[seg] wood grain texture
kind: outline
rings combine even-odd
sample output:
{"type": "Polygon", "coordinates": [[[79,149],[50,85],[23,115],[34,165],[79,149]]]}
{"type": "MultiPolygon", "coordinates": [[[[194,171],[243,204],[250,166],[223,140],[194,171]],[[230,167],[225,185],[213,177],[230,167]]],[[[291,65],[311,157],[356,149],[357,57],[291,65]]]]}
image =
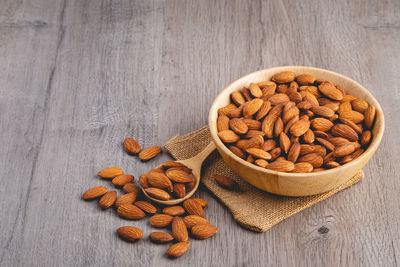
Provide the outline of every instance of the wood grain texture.
{"type": "Polygon", "coordinates": [[[156,266],[172,264],[165,256],[166,246],[151,244],[147,238],[135,244],[123,242],[114,233],[119,226],[132,225],[140,227],[146,236],[152,231],[147,221],[133,222],[119,219],[113,210],[101,211],[96,204],[83,202],[79,197],[89,186],[110,185],[94,176],[102,168],[115,165],[136,176],[170,158],[164,154],[145,164],[123,152],[122,142],[126,136],[133,136],[144,147],[161,144],[173,136],[200,128],[207,123],[208,111],[215,96],[232,81],[255,70],[284,65],[307,65],[329,69],[353,78],[371,91],[381,104],[388,122],[382,142],[375,155],[364,169],[366,177],[362,182],[285,221],[263,234],[250,233],[236,224],[227,210],[202,188],[195,194],[208,200],[209,206],[206,211],[207,218],[221,229],[216,236],[206,241],[194,241],[186,255],[172,263],[178,266],[196,265],[255,266],[397,266],[400,262],[400,187],[398,179],[400,116],[399,60],[400,22],[400,2],[395,0],[381,1],[252,1],[230,0],[212,1],[156,0],[140,1],[120,0],[82,1],[52,0],[22,1],[2,0],[0,15],[0,121],[1,169],[0,266],[111,266],[116,265],[156,266]]]}

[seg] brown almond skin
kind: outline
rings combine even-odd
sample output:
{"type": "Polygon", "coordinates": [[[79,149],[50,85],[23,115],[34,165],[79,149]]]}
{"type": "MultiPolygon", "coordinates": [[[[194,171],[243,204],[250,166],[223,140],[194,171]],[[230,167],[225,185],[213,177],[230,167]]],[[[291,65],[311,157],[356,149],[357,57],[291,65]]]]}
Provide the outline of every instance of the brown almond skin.
{"type": "Polygon", "coordinates": [[[243,151],[239,148],[235,146],[229,146],[229,150],[234,154],[240,158],[245,159],[245,155],[243,151]]]}
{"type": "Polygon", "coordinates": [[[168,243],[172,241],[174,239],[173,236],[168,233],[162,232],[152,232],[149,236],[152,242],[153,241],[155,243],[168,243]]]}
{"type": "Polygon", "coordinates": [[[151,172],[153,173],[148,173],[147,178],[147,183],[148,183],[150,187],[154,187],[163,189],[168,188],[172,188],[172,183],[170,179],[163,173],[155,172],[151,172]]]}
{"type": "Polygon", "coordinates": [[[200,203],[200,204],[204,209],[208,204],[208,203],[205,199],[199,198],[191,198],[193,199],[200,203]]]}
{"type": "Polygon", "coordinates": [[[245,103],[245,101],[244,97],[240,91],[234,91],[236,92],[232,92],[231,95],[232,101],[238,106],[239,106],[245,103]]]}
{"type": "Polygon", "coordinates": [[[132,138],[126,138],[124,141],[124,147],[125,151],[129,154],[134,155],[138,154],[140,152],[141,148],[140,144],[135,140],[132,138]]]}
{"type": "Polygon", "coordinates": [[[153,146],[146,148],[142,150],[139,154],[139,158],[143,161],[147,161],[155,157],[159,154],[160,154],[162,150],[160,146],[153,146]]]}
{"type": "Polygon", "coordinates": [[[142,174],[139,179],[139,182],[143,188],[148,188],[149,186],[147,182],[147,174],[142,174]]]}
{"type": "Polygon", "coordinates": [[[157,188],[152,188],[150,187],[145,189],[145,192],[150,195],[150,196],[160,200],[169,200],[171,197],[167,192],[161,189],[157,188]]]}
{"type": "Polygon", "coordinates": [[[356,141],[358,140],[358,136],[356,132],[349,126],[344,124],[337,124],[333,126],[331,131],[334,136],[342,137],[350,140],[351,141],[356,141]]]}
{"type": "Polygon", "coordinates": [[[215,174],[214,178],[217,182],[220,185],[228,189],[232,190],[235,184],[235,181],[231,178],[227,176],[216,174],[215,174]]]}
{"type": "Polygon", "coordinates": [[[364,116],[365,122],[364,122],[367,129],[371,129],[374,123],[376,115],[376,108],[373,106],[368,106],[368,107],[365,111],[364,116]]]}
{"type": "Polygon", "coordinates": [[[92,188],[91,188],[86,191],[82,196],[82,199],[87,200],[89,200],[97,198],[107,193],[108,191],[108,189],[106,187],[102,186],[97,186],[92,188]]]}
{"type": "Polygon", "coordinates": [[[294,142],[290,148],[287,158],[287,160],[288,160],[294,163],[296,162],[299,156],[300,152],[300,146],[299,142],[294,142]]]}
{"type": "Polygon", "coordinates": [[[163,209],[163,213],[173,216],[179,216],[184,214],[185,212],[184,208],[181,206],[171,206],[167,207],[163,209]]]}
{"type": "Polygon", "coordinates": [[[133,175],[123,174],[124,175],[120,175],[114,178],[113,177],[112,183],[116,186],[123,186],[128,183],[130,183],[134,180],[134,176],[133,175]]]}
{"type": "Polygon", "coordinates": [[[223,130],[218,133],[219,138],[225,143],[232,143],[237,142],[240,138],[234,131],[230,130],[223,130]]]}
{"type": "Polygon", "coordinates": [[[343,98],[343,93],[332,84],[333,83],[327,82],[322,82],[318,87],[319,90],[326,96],[334,100],[342,100],[343,98]]]}
{"type": "Polygon", "coordinates": [[[229,123],[230,127],[235,133],[240,134],[246,134],[248,131],[248,127],[244,121],[240,119],[236,118],[232,118],[229,123]]]}
{"type": "Polygon", "coordinates": [[[137,201],[133,204],[138,207],[145,212],[149,214],[155,214],[157,212],[157,208],[153,205],[150,203],[146,201],[137,201]]]}
{"type": "Polygon", "coordinates": [[[135,184],[131,183],[128,183],[123,186],[123,191],[126,193],[132,193],[132,192],[137,194],[137,196],[140,192],[140,187],[135,184]]]}
{"type": "Polygon", "coordinates": [[[186,183],[190,182],[194,180],[193,175],[189,174],[183,170],[173,168],[175,169],[168,169],[166,172],[166,176],[171,180],[177,183],[186,183]]]}
{"type": "Polygon", "coordinates": [[[372,134],[370,130],[365,130],[367,131],[364,131],[361,137],[360,142],[362,146],[366,147],[370,142],[372,138],[372,134]]]}
{"type": "Polygon", "coordinates": [[[315,81],[315,77],[313,75],[307,74],[301,74],[296,77],[297,82],[302,85],[306,85],[313,84],[315,81]]]}
{"type": "Polygon", "coordinates": [[[136,241],[142,238],[143,234],[142,230],[136,227],[132,226],[124,226],[117,229],[117,234],[123,239],[131,242],[136,241]]]}
{"type": "Polygon", "coordinates": [[[145,214],[142,210],[135,206],[131,204],[123,204],[118,207],[117,212],[119,216],[126,219],[137,220],[142,219],[144,216],[145,218],[145,214]]]}
{"type": "Polygon", "coordinates": [[[191,232],[194,236],[200,239],[206,239],[214,235],[218,232],[218,228],[215,226],[208,224],[199,224],[194,226],[193,225],[191,232]]]}
{"type": "Polygon", "coordinates": [[[193,199],[188,199],[183,202],[183,206],[187,212],[188,213],[192,215],[197,215],[201,217],[203,217],[205,216],[204,211],[200,203],[193,199]]]}
{"type": "Polygon", "coordinates": [[[309,173],[313,171],[313,165],[307,162],[302,162],[300,163],[295,163],[294,166],[294,170],[291,172],[296,173],[309,173]]]}
{"type": "Polygon", "coordinates": [[[136,200],[137,196],[138,195],[134,192],[130,193],[129,193],[119,196],[121,197],[118,197],[115,203],[115,206],[118,207],[123,204],[131,204],[136,200]]]}
{"type": "Polygon", "coordinates": [[[347,143],[336,147],[333,152],[333,156],[338,157],[343,157],[348,155],[354,152],[356,148],[356,146],[352,143],[347,143]]]}
{"type": "Polygon", "coordinates": [[[300,120],[293,124],[293,125],[290,129],[290,133],[294,136],[301,136],[309,129],[310,125],[310,121],[306,120],[300,120]]]}
{"type": "Polygon", "coordinates": [[[272,76],[272,80],[279,83],[288,83],[294,81],[294,80],[296,77],[295,73],[291,71],[285,71],[283,72],[277,73],[272,76]]]}
{"type": "Polygon", "coordinates": [[[181,198],[185,197],[186,193],[186,189],[185,184],[181,183],[178,183],[174,184],[173,190],[177,198],[181,198]]]}
{"type": "Polygon", "coordinates": [[[273,162],[270,163],[266,168],[271,170],[285,172],[289,172],[293,170],[294,169],[294,165],[293,162],[290,161],[277,159],[273,162]]]}
{"type": "Polygon", "coordinates": [[[260,158],[266,160],[270,160],[271,158],[271,154],[259,148],[256,148],[254,147],[252,148],[245,149],[247,150],[245,151],[251,155],[256,158],[260,158]]]}
{"type": "Polygon", "coordinates": [[[106,209],[110,207],[115,203],[117,196],[117,192],[115,191],[110,191],[108,192],[100,198],[99,202],[99,206],[103,209],[106,209]]]}
{"type": "Polygon", "coordinates": [[[166,254],[170,257],[171,257],[175,258],[180,257],[187,251],[190,246],[190,242],[186,241],[182,242],[179,242],[171,246],[166,252],[166,254]]]}
{"type": "Polygon", "coordinates": [[[124,173],[122,169],[118,167],[110,167],[105,169],[104,169],[98,172],[98,176],[100,176],[102,178],[108,179],[113,178],[117,176],[122,175],[124,173]]]}
{"type": "Polygon", "coordinates": [[[200,216],[196,215],[189,215],[183,218],[185,224],[187,228],[191,228],[196,225],[201,224],[210,224],[210,222],[206,219],[200,216]]]}
{"type": "Polygon", "coordinates": [[[263,100],[256,98],[250,101],[245,103],[242,111],[244,116],[251,116],[258,112],[258,111],[261,107],[264,102],[263,100]]]}
{"type": "Polygon", "coordinates": [[[172,223],[173,217],[169,215],[165,214],[159,214],[152,216],[149,221],[152,226],[155,227],[161,228],[162,227],[166,227],[172,223]]]}
{"type": "Polygon", "coordinates": [[[219,115],[217,119],[217,126],[218,132],[224,131],[225,130],[229,130],[229,126],[230,118],[225,115],[219,115]]]}
{"type": "Polygon", "coordinates": [[[298,159],[298,162],[307,162],[311,164],[314,168],[318,168],[322,166],[323,162],[323,160],[322,156],[316,153],[310,153],[303,156],[298,159]]]}
{"type": "Polygon", "coordinates": [[[172,234],[175,240],[180,241],[178,242],[187,241],[188,239],[188,234],[186,226],[182,218],[178,217],[174,217],[172,223],[172,234]]]}

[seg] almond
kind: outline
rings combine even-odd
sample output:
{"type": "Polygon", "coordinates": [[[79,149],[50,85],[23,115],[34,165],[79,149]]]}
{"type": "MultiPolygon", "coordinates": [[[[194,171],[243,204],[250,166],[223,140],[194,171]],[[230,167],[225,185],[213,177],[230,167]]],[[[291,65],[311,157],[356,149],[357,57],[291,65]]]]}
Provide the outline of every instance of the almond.
{"type": "Polygon", "coordinates": [[[309,129],[310,125],[310,121],[306,120],[300,120],[293,124],[293,125],[290,129],[290,133],[294,136],[300,136],[302,135],[309,129]]]}
{"type": "Polygon", "coordinates": [[[325,139],[317,137],[316,139],[320,144],[324,146],[328,149],[332,151],[335,149],[335,146],[331,143],[325,139]]]}
{"type": "Polygon", "coordinates": [[[210,222],[204,218],[197,215],[189,215],[183,218],[185,224],[187,228],[191,228],[196,225],[203,224],[210,224],[210,222]]]}
{"type": "Polygon", "coordinates": [[[262,131],[265,132],[265,133],[268,138],[272,138],[273,136],[273,132],[275,121],[277,120],[281,113],[283,108],[283,105],[278,105],[274,107],[273,107],[269,113],[265,118],[262,124],[262,131]]]}
{"type": "Polygon", "coordinates": [[[137,141],[132,138],[125,138],[124,143],[124,148],[127,153],[130,154],[134,155],[139,153],[141,149],[141,147],[137,141]]]}
{"type": "Polygon", "coordinates": [[[144,217],[145,217],[145,213],[139,208],[131,204],[123,204],[118,207],[117,212],[120,217],[127,219],[132,219],[136,220],[141,219],[144,217]]]}
{"type": "Polygon", "coordinates": [[[286,125],[284,129],[284,131],[287,135],[289,131],[292,126],[298,121],[299,121],[299,116],[296,116],[292,118],[286,125]]]}
{"type": "Polygon", "coordinates": [[[348,119],[344,118],[340,118],[340,121],[349,126],[355,131],[359,134],[362,134],[362,130],[363,131],[361,127],[360,127],[352,121],[348,119]]]}
{"type": "Polygon", "coordinates": [[[244,87],[242,89],[242,93],[244,97],[246,100],[247,101],[253,100],[252,99],[251,94],[248,88],[244,87]]]}
{"type": "Polygon", "coordinates": [[[175,239],[180,242],[189,240],[188,239],[188,234],[186,226],[182,218],[178,217],[174,217],[172,221],[172,234],[175,239]]]}
{"type": "Polygon", "coordinates": [[[297,82],[302,85],[314,84],[313,83],[315,82],[315,77],[313,75],[307,74],[301,74],[296,77],[297,82]]]}
{"type": "Polygon", "coordinates": [[[303,138],[304,142],[310,144],[314,142],[315,138],[314,132],[310,129],[309,129],[304,133],[303,138]]]}
{"type": "Polygon", "coordinates": [[[335,146],[341,145],[346,143],[351,142],[347,139],[342,137],[331,137],[327,139],[327,140],[335,146]]]}
{"type": "Polygon", "coordinates": [[[172,223],[173,217],[169,215],[165,214],[156,214],[158,215],[154,215],[151,217],[149,223],[150,221],[151,226],[159,228],[166,227],[172,223]]]}
{"type": "Polygon", "coordinates": [[[253,83],[251,83],[249,87],[249,90],[251,94],[252,95],[256,98],[260,98],[262,96],[262,92],[260,88],[257,84],[253,83]]]}
{"type": "Polygon", "coordinates": [[[272,76],[272,80],[277,82],[280,83],[288,83],[294,81],[294,80],[296,76],[294,72],[290,71],[283,71],[285,72],[280,72],[275,74],[272,76]]]}
{"type": "Polygon", "coordinates": [[[293,170],[294,169],[294,165],[293,162],[285,160],[280,160],[278,159],[268,165],[266,168],[271,170],[285,172],[289,172],[293,170]]]}
{"type": "Polygon", "coordinates": [[[332,84],[333,83],[327,82],[322,82],[318,87],[319,91],[326,96],[334,100],[342,100],[343,98],[343,93],[332,84]]]}
{"type": "Polygon", "coordinates": [[[364,131],[361,137],[360,144],[361,142],[361,145],[365,147],[366,146],[370,143],[372,136],[372,134],[370,130],[365,130],[367,131],[364,131]]]}
{"type": "Polygon", "coordinates": [[[364,113],[367,108],[368,108],[369,104],[364,100],[359,99],[355,99],[351,101],[351,103],[353,110],[357,111],[361,113],[364,113]]]}
{"type": "Polygon", "coordinates": [[[343,157],[348,155],[354,152],[356,148],[354,144],[350,142],[345,144],[344,144],[337,147],[335,149],[333,152],[333,156],[338,157],[343,157]]]}
{"type": "Polygon", "coordinates": [[[147,182],[147,174],[142,174],[139,179],[139,182],[143,188],[148,188],[149,186],[147,182]]]}
{"type": "Polygon", "coordinates": [[[247,124],[249,130],[258,130],[260,129],[262,124],[261,123],[260,121],[251,119],[246,119],[246,118],[242,120],[246,123],[246,126],[247,124]]]}
{"type": "Polygon", "coordinates": [[[223,130],[218,133],[219,138],[225,143],[233,143],[239,140],[240,138],[234,131],[230,130],[223,130]]]}
{"type": "Polygon", "coordinates": [[[186,172],[182,170],[178,169],[168,169],[166,172],[166,176],[173,181],[177,183],[186,183],[190,182],[194,180],[193,175],[189,174],[186,172]]]}
{"type": "Polygon", "coordinates": [[[193,181],[185,184],[186,193],[187,192],[191,192],[194,188],[195,184],[195,180],[193,178],[193,181]]]}
{"type": "Polygon", "coordinates": [[[241,116],[243,108],[243,106],[240,106],[240,107],[232,109],[228,112],[227,116],[231,118],[237,118],[241,116]]]}
{"type": "Polygon", "coordinates": [[[325,132],[330,130],[334,125],[332,122],[324,118],[316,118],[311,121],[312,128],[315,130],[325,132]]]}
{"type": "Polygon", "coordinates": [[[277,92],[280,93],[285,93],[285,95],[287,91],[289,86],[286,84],[279,84],[277,87],[277,92]]]}
{"type": "Polygon", "coordinates": [[[171,206],[167,207],[163,209],[163,213],[173,216],[179,216],[184,214],[185,212],[184,208],[181,206],[171,206]]]}
{"type": "Polygon", "coordinates": [[[330,118],[336,113],[331,109],[325,106],[315,106],[311,108],[311,111],[315,114],[323,117],[330,118]]]}
{"type": "Polygon", "coordinates": [[[299,142],[294,142],[292,146],[291,146],[288,154],[287,159],[288,160],[294,163],[296,162],[299,156],[300,152],[300,146],[299,142]]]}
{"type": "Polygon", "coordinates": [[[351,111],[352,109],[351,103],[349,102],[342,102],[339,106],[338,110],[338,114],[342,114],[344,112],[351,111]]]}
{"type": "Polygon", "coordinates": [[[298,159],[298,162],[307,162],[309,163],[315,168],[321,167],[323,163],[323,159],[322,156],[316,153],[310,153],[303,156],[298,159]]]}
{"type": "Polygon", "coordinates": [[[108,192],[101,197],[99,201],[99,205],[102,209],[106,209],[112,206],[114,203],[117,197],[117,192],[115,191],[112,191],[108,192]]]}
{"type": "Polygon", "coordinates": [[[239,91],[234,91],[236,92],[232,92],[231,95],[232,101],[238,106],[243,105],[245,102],[245,100],[241,92],[239,91]]]}
{"type": "Polygon", "coordinates": [[[184,207],[187,212],[188,213],[192,215],[197,215],[203,217],[204,217],[204,211],[200,203],[195,200],[191,199],[188,199],[184,201],[183,204],[184,207]]]}
{"type": "Polygon", "coordinates": [[[276,121],[274,127],[274,137],[278,137],[282,133],[284,129],[284,125],[282,119],[279,117],[276,121]]]}
{"type": "Polygon", "coordinates": [[[218,132],[224,131],[225,130],[229,130],[229,125],[230,119],[225,115],[220,115],[219,117],[218,115],[217,122],[217,126],[218,132]]]}
{"type": "Polygon", "coordinates": [[[218,232],[218,228],[215,226],[208,224],[199,224],[194,226],[193,225],[191,232],[194,236],[200,239],[206,239],[212,236],[218,232]]]}
{"type": "Polygon", "coordinates": [[[173,236],[168,233],[162,232],[152,232],[149,236],[151,240],[152,241],[156,243],[168,243],[172,241],[174,239],[173,236]]]}
{"type": "Polygon", "coordinates": [[[313,165],[307,162],[302,162],[298,163],[295,163],[294,166],[294,170],[291,172],[298,173],[309,173],[313,171],[313,165]]]}
{"type": "Polygon", "coordinates": [[[82,196],[82,199],[87,200],[89,200],[97,198],[101,196],[102,196],[108,192],[108,190],[106,187],[102,186],[98,186],[91,188],[86,191],[82,196]]]}
{"type": "Polygon", "coordinates": [[[251,155],[256,158],[260,158],[266,160],[267,160],[271,159],[271,155],[267,152],[259,148],[256,148],[255,147],[251,148],[245,149],[247,150],[245,151],[251,155]]]}
{"type": "Polygon", "coordinates": [[[263,168],[264,168],[269,164],[268,161],[267,161],[263,159],[258,159],[254,161],[255,164],[263,168]]]}
{"type": "Polygon", "coordinates": [[[98,176],[100,176],[102,178],[113,178],[115,177],[123,174],[123,170],[121,168],[117,167],[111,167],[104,169],[98,172],[98,176]]]}
{"type": "Polygon", "coordinates": [[[157,212],[157,208],[153,205],[150,203],[146,201],[137,201],[133,204],[138,207],[145,212],[149,214],[155,214],[157,212]]]}
{"type": "Polygon", "coordinates": [[[205,199],[199,198],[192,198],[195,200],[200,203],[200,204],[204,209],[206,207],[208,203],[207,202],[205,199]]]}
{"type": "Polygon", "coordinates": [[[146,188],[145,191],[148,194],[152,197],[161,200],[169,200],[171,197],[167,192],[161,189],[157,188],[153,188],[149,187],[151,188],[146,188]]]}
{"type": "Polygon", "coordinates": [[[264,140],[263,136],[259,135],[257,135],[253,137],[249,140],[248,141],[244,147],[244,149],[253,148],[257,148],[261,146],[263,144],[264,140]]]}
{"type": "Polygon", "coordinates": [[[136,227],[132,226],[124,226],[117,229],[117,234],[123,239],[127,241],[134,241],[138,240],[142,238],[143,234],[142,230],[136,227]]]}
{"type": "Polygon", "coordinates": [[[296,106],[294,102],[288,102],[285,106],[283,110],[283,114],[282,119],[285,124],[293,118],[293,117],[298,116],[299,116],[299,110],[296,106]]]}
{"type": "Polygon", "coordinates": [[[279,147],[277,147],[273,149],[270,152],[271,156],[271,160],[275,160],[277,158],[281,155],[281,148],[279,147]]]}
{"type": "Polygon", "coordinates": [[[276,146],[276,141],[272,139],[269,139],[264,142],[263,143],[260,148],[266,151],[269,151],[275,148],[276,146]]]}
{"type": "Polygon", "coordinates": [[[351,110],[352,111],[345,111],[340,114],[340,118],[347,119],[355,123],[356,124],[362,122],[364,119],[364,115],[359,112],[351,110]]]}
{"type": "Polygon", "coordinates": [[[132,192],[136,194],[137,196],[140,192],[140,188],[136,184],[128,183],[123,186],[123,191],[126,193],[132,193],[132,192]]]}
{"type": "Polygon", "coordinates": [[[284,105],[291,100],[289,98],[287,94],[282,93],[278,93],[280,94],[275,94],[271,96],[268,100],[271,104],[272,105],[277,106],[275,105],[280,105],[280,104],[284,105]]]}
{"type": "Polygon", "coordinates": [[[155,157],[159,154],[160,154],[162,149],[161,148],[160,146],[150,146],[150,147],[143,149],[139,154],[139,158],[143,161],[147,161],[155,157]]]}
{"type": "Polygon", "coordinates": [[[228,105],[218,109],[218,114],[221,115],[228,115],[229,113],[232,109],[236,109],[237,107],[233,104],[228,104],[228,105]]]}
{"type": "Polygon", "coordinates": [[[350,127],[348,125],[342,124],[335,124],[337,125],[333,126],[331,131],[334,136],[342,137],[347,139],[351,141],[355,141],[358,140],[358,136],[356,132],[350,127]]]}
{"type": "Polygon", "coordinates": [[[113,177],[112,183],[116,186],[124,186],[126,184],[130,183],[134,180],[134,176],[133,175],[123,174],[124,175],[120,175],[114,178],[113,177]]]}
{"type": "Polygon", "coordinates": [[[302,97],[302,100],[305,101],[309,102],[310,103],[312,107],[319,106],[318,100],[317,99],[315,95],[307,91],[301,91],[300,93],[302,97]]]}
{"type": "Polygon", "coordinates": [[[177,198],[181,198],[185,197],[186,193],[186,189],[185,184],[181,183],[176,183],[175,185],[174,183],[173,190],[177,198]]]}
{"type": "Polygon", "coordinates": [[[190,242],[186,241],[182,242],[179,242],[171,246],[166,252],[166,253],[169,257],[173,257],[176,258],[181,256],[187,251],[190,246],[190,242]]]}
{"type": "Polygon", "coordinates": [[[121,205],[126,204],[131,204],[136,200],[137,196],[138,195],[134,192],[130,193],[128,193],[121,196],[117,198],[116,203],[115,201],[115,206],[118,207],[121,205]]]}
{"type": "MultiPolygon", "coordinates": [[[[289,150],[290,146],[290,141],[288,136],[283,132],[280,135],[280,142],[279,140],[280,144],[281,150],[285,152],[286,154],[289,150]]],[[[267,151],[266,153],[268,153],[267,151]]],[[[266,159],[268,159],[267,157],[266,159]]]]}
{"type": "Polygon", "coordinates": [[[243,120],[236,118],[232,118],[229,123],[230,127],[235,133],[240,134],[246,134],[248,130],[248,126],[246,124],[243,120]]]}
{"type": "Polygon", "coordinates": [[[243,115],[246,116],[251,116],[255,114],[261,107],[264,102],[264,101],[258,98],[257,98],[245,103],[243,109],[243,115]]]}
{"type": "Polygon", "coordinates": [[[243,137],[249,139],[257,135],[265,136],[265,133],[263,131],[253,130],[249,130],[245,136],[243,137]]]}
{"type": "Polygon", "coordinates": [[[334,161],[330,161],[325,164],[327,166],[325,167],[332,168],[339,167],[340,165],[338,162],[334,161]]]}
{"type": "Polygon", "coordinates": [[[303,110],[307,110],[313,107],[313,105],[308,101],[303,101],[297,104],[297,106],[298,108],[303,110]]]}
{"type": "Polygon", "coordinates": [[[153,173],[148,173],[147,178],[147,182],[151,187],[162,188],[160,189],[168,188],[172,190],[173,187],[170,179],[163,173],[155,172],[151,172],[153,173]]]}
{"type": "Polygon", "coordinates": [[[256,115],[255,119],[258,120],[262,119],[263,118],[267,115],[271,108],[271,103],[269,101],[265,101],[261,106],[256,115]]]}
{"type": "Polygon", "coordinates": [[[179,162],[175,161],[167,161],[163,163],[162,166],[165,169],[176,167],[186,167],[185,165],[179,162]]]}
{"type": "Polygon", "coordinates": [[[376,112],[376,108],[372,106],[368,106],[368,107],[365,111],[364,116],[365,114],[365,122],[364,122],[367,129],[371,129],[373,125],[375,118],[376,112]]]}

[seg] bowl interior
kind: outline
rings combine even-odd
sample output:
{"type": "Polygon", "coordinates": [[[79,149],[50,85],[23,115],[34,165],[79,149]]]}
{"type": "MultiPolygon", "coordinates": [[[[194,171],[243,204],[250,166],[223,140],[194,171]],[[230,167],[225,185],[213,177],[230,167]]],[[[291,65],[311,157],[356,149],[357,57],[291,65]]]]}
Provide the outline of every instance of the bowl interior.
{"type": "Polygon", "coordinates": [[[384,127],[384,120],[382,108],[377,101],[368,90],[355,81],[343,75],[330,71],[313,67],[295,66],[286,66],[284,67],[279,67],[262,70],[249,74],[235,81],[226,87],[215,99],[210,110],[209,117],[209,125],[212,138],[219,149],[221,149],[226,153],[234,160],[242,164],[267,174],[277,174],[288,177],[309,176],[315,177],[334,172],[341,168],[347,168],[356,167],[359,162],[369,154],[375,152],[382,138],[384,127]],[[274,74],[283,71],[293,71],[296,75],[303,74],[310,74],[314,76],[318,79],[325,79],[330,81],[337,85],[343,87],[347,94],[350,94],[367,101],[371,105],[376,107],[376,116],[374,126],[372,130],[373,138],[367,150],[358,158],[350,162],[339,167],[319,172],[311,173],[284,173],[266,169],[250,163],[234,155],[222,142],[217,135],[217,125],[218,109],[230,103],[230,95],[233,91],[237,91],[244,87],[248,87],[252,83],[270,80],[274,74]]]}

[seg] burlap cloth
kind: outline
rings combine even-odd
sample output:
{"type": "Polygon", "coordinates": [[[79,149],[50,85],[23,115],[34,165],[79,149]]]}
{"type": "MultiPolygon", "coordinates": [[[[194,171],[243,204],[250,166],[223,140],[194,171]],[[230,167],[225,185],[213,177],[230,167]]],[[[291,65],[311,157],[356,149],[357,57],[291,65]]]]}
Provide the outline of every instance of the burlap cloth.
{"type": "MultiPolygon", "coordinates": [[[[274,195],[260,190],[254,187],[243,180],[225,163],[217,151],[214,151],[203,164],[201,181],[231,212],[236,221],[244,227],[257,232],[263,232],[285,219],[315,204],[352,185],[364,178],[363,171],[358,172],[354,177],[344,184],[335,189],[325,193],[317,195],[305,197],[286,197],[274,195]],[[224,189],[217,184],[213,178],[214,174],[218,174],[230,176],[238,183],[239,187],[233,191],[224,189]]],[[[204,149],[211,141],[211,135],[208,127],[204,127],[198,130],[182,136],[176,136],[167,141],[164,147],[176,160],[183,160],[194,156],[204,149]]]]}

